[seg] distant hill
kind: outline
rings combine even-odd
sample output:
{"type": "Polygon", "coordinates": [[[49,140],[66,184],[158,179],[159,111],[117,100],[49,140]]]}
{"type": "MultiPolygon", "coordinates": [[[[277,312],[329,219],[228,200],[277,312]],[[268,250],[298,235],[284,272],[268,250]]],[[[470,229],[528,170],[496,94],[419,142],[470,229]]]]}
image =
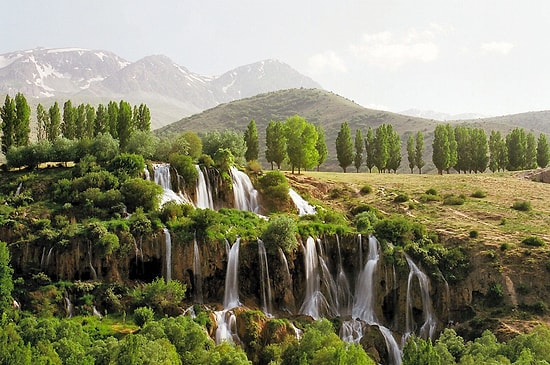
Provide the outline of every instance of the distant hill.
{"type": "MultiPolygon", "coordinates": [[[[425,137],[424,172],[433,171],[432,154],[433,131],[436,125],[444,122],[434,120],[408,116],[389,112],[365,108],[343,97],[324,90],[299,88],[267,93],[217,106],[198,114],[180,120],[155,131],[160,136],[180,133],[189,130],[200,133],[208,131],[229,129],[243,132],[252,118],[256,122],[260,140],[260,161],[265,164],[264,150],[265,146],[265,128],[270,120],[282,121],[289,117],[297,114],[307,119],[309,122],[322,125],[325,131],[329,157],[322,169],[336,171],[340,170],[336,158],[335,141],[342,122],[347,121],[354,135],[356,129],[361,129],[365,136],[368,127],[375,128],[382,124],[392,124],[394,128],[402,137],[402,160],[400,172],[409,172],[406,151],[406,142],[410,133],[422,131],[425,137]]],[[[550,125],[546,126],[542,122],[544,115],[550,115],[550,111],[539,113],[528,113],[514,116],[450,122],[454,125],[462,124],[483,128],[487,131],[498,130],[505,134],[515,127],[519,127],[536,132],[550,132],[550,125]],[[540,125],[533,122],[540,121],[540,125]]]]}
{"type": "Polygon", "coordinates": [[[235,68],[219,76],[205,76],[194,73],[163,55],[148,56],[135,62],[129,62],[109,51],[74,48],[46,49],[39,48],[0,55],[0,95],[21,92],[29,99],[29,103],[34,106],[40,102],[48,106],[57,100],[61,105],[69,98],[75,103],[89,103],[93,105],[110,101],[124,99],[133,104],[146,103],[151,111],[153,128],[158,128],[192,114],[197,113],[220,104],[266,92],[297,87],[322,88],[319,84],[278,60],[266,60],[235,68]]]}

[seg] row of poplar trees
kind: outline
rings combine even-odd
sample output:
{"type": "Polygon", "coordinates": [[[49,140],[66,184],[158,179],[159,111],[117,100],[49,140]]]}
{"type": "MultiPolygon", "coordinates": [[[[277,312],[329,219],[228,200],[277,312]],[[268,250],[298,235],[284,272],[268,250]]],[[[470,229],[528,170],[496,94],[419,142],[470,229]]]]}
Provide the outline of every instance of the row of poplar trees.
{"type": "MultiPolygon", "coordinates": [[[[151,116],[149,108],[143,103],[138,106],[132,106],[122,99],[119,103],[112,101],[106,105],[100,104],[95,108],[88,104],[73,106],[71,101],[67,100],[64,104],[62,112],[57,101],[47,109],[42,104],[38,104],[36,110],[37,132],[36,136],[38,141],[45,140],[52,142],[62,137],[71,140],[90,139],[102,134],[110,133],[113,138],[118,139],[121,150],[125,149],[132,132],[137,130],[149,132],[151,116]]],[[[4,103],[0,108],[0,124],[2,132],[1,145],[4,154],[12,147],[27,146],[30,142],[30,123],[31,109],[23,93],[17,93],[14,98],[6,95],[4,103]]]]}

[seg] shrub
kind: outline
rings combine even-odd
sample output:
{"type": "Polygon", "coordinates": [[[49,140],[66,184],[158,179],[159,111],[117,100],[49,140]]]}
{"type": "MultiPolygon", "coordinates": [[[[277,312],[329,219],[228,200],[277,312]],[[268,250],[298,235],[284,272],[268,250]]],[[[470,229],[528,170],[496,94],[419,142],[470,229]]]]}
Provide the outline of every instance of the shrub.
{"type": "Polygon", "coordinates": [[[396,216],[384,219],[377,222],[374,227],[376,237],[380,240],[384,240],[393,244],[403,246],[407,243],[421,238],[426,236],[426,228],[420,224],[414,223],[401,216],[396,216]]]}
{"type": "Polygon", "coordinates": [[[531,208],[531,203],[527,201],[515,201],[512,206],[512,209],[520,211],[529,211],[533,208],[531,208]]]}
{"type": "Polygon", "coordinates": [[[473,230],[469,232],[469,237],[472,238],[477,238],[479,236],[479,232],[477,230],[473,230]]]}
{"type": "Polygon", "coordinates": [[[481,190],[475,190],[471,195],[472,197],[479,198],[485,198],[487,196],[486,192],[485,192],[481,190]]]}
{"type": "Polygon", "coordinates": [[[434,196],[438,195],[437,190],[433,188],[428,188],[430,189],[426,190],[425,194],[429,195],[433,195],[434,196]]]}
{"type": "Polygon", "coordinates": [[[522,243],[529,246],[540,247],[545,246],[546,242],[539,237],[530,236],[522,240],[522,243]]]}
{"type": "Polygon", "coordinates": [[[137,154],[122,153],[113,159],[109,164],[109,168],[108,170],[115,174],[119,179],[124,180],[130,177],[139,177],[143,173],[145,166],[145,162],[142,156],[137,154]]]}
{"type": "Polygon", "coordinates": [[[394,198],[394,202],[398,203],[407,202],[409,200],[409,196],[405,193],[400,193],[394,198]]]}
{"type": "Polygon", "coordinates": [[[135,309],[133,317],[134,317],[134,321],[137,326],[142,327],[147,323],[154,319],[154,312],[151,308],[147,307],[140,307],[136,309],[135,309]]]}
{"type": "Polygon", "coordinates": [[[350,209],[350,213],[354,216],[355,216],[360,213],[365,212],[371,212],[375,215],[377,215],[377,209],[369,205],[365,204],[360,204],[355,206],[350,209]]]}
{"type": "Polygon", "coordinates": [[[465,197],[462,195],[458,196],[450,194],[451,195],[446,195],[443,199],[443,204],[446,205],[463,205],[465,202],[465,197]]]}
{"type": "Polygon", "coordinates": [[[509,243],[505,242],[500,245],[500,249],[501,251],[505,251],[511,248],[511,245],[509,243]]]}
{"type": "Polygon", "coordinates": [[[378,220],[377,216],[376,216],[375,212],[371,211],[365,211],[356,215],[354,219],[354,223],[358,231],[362,233],[371,233],[373,230],[373,226],[378,220]]]}
{"type": "Polygon", "coordinates": [[[360,192],[362,195],[366,195],[371,193],[373,189],[370,185],[365,185],[361,187],[360,192]]]}
{"type": "Polygon", "coordinates": [[[504,292],[501,284],[500,283],[496,283],[492,282],[489,286],[486,297],[488,302],[488,305],[493,306],[500,304],[502,299],[504,295],[504,292]]]}
{"type": "Polygon", "coordinates": [[[261,236],[261,238],[264,243],[267,250],[272,254],[276,254],[279,247],[286,253],[290,253],[298,247],[298,242],[296,236],[297,231],[298,231],[296,223],[291,217],[284,215],[278,215],[271,218],[269,224],[261,236]]]}
{"type": "Polygon", "coordinates": [[[289,186],[287,180],[285,176],[282,172],[278,171],[269,171],[260,177],[258,181],[260,190],[263,196],[269,199],[274,201],[287,202],[289,198],[289,186]]]}
{"type": "Polygon", "coordinates": [[[150,306],[156,313],[165,313],[169,314],[179,312],[178,308],[185,296],[186,289],[185,285],[176,280],[171,280],[167,282],[162,278],[157,278],[152,282],[136,288],[132,291],[131,295],[136,305],[141,306],[150,306]]]}
{"type": "Polygon", "coordinates": [[[170,166],[176,170],[178,174],[182,176],[186,186],[190,188],[194,188],[199,174],[196,167],[194,163],[190,156],[179,154],[174,153],[169,155],[169,160],[170,166]]]}

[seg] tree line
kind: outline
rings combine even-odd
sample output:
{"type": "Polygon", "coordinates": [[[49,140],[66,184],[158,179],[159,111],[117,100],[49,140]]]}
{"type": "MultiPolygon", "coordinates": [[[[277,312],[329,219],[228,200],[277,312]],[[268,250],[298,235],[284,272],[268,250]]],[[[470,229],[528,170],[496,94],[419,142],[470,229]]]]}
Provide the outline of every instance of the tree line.
{"type": "MultiPolygon", "coordinates": [[[[460,173],[474,173],[483,172],[488,169],[493,172],[508,170],[513,171],[546,167],[550,161],[550,146],[546,134],[540,133],[537,139],[532,132],[527,133],[521,128],[515,128],[503,138],[501,132],[492,130],[488,138],[484,129],[459,125],[454,127],[449,124],[440,124],[435,127],[432,148],[432,161],[439,174],[445,172],[450,173],[451,168],[460,173]]],[[[390,124],[383,124],[376,128],[369,127],[365,138],[359,128],[355,132],[354,140],[348,123],[344,122],[341,126],[335,142],[338,163],[345,173],[352,164],[359,173],[361,166],[366,166],[370,173],[375,166],[379,172],[397,171],[401,163],[401,138],[390,124]]],[[[424,153],[424,135],[421,131],[409,134],[406,144],[406,149],[409,168],[412,174],[416,167],[420,174],[425,164],[423,157],[424,153]]]]}
{"type": "MultiPolygon", "coordinates": [[[[131,134],[135,131],[149,132],[151,116],[149,108],[145,104],[133,105],[123,100],[118,103],[111,100],[107,105],[99,104],[97,108],[88,104],[80,104],[74,107],[71,100],[66,100],[61,111],[57,101],[47,109],[39,103],[36,109],[36,140],[41,141],[46,140],[53,143],[60,138],[71,140],[91,139],[102,134],[110,134],[113,138],[118,139],[122,151],[126,150],[131,134]]],[[[17,93],[15,97],[6,94],[4,104],[0,108],[0,126],[2,131],[1,146],[5,155],[11,147],[29,146],[30,142],[30,121],[31,109],[23,93],[17,93]]]]}

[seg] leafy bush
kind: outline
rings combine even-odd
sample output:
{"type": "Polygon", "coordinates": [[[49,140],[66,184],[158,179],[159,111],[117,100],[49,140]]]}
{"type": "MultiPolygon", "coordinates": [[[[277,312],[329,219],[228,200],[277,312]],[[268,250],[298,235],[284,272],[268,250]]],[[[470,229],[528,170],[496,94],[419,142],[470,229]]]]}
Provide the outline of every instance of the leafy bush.
{"type": "Polygon", "coordinates": [[[139,177],[143,173],[145,166],[145,162],[142,156],[138,154],[122,153],[116,157],[110,162],[109,166],[109,170],[116,175],[119,179],[124,180],[128,178],[132,178],[139,177]]]}
{"type": "Polygon", "coordinates": [[[368,195],[369,194],[373,191],[373,188],[369,185],[363,185],[360,190],[360,194],[364,195],[368,195]]]}
{"type": "Polygon", "coordinates": [[[394,199],[393,201],[397,203],[407,202],[410,198],[409,198],[408,194],[404,193],[399,193],[394,199]]]}
{"type": "Polygon", "coordinates": [[[133,317],[134,317],[134,321],[136,325],[142,327],[147,323],[154,319],[154,312],[151,308],[147,307],[140,307],[136,309],[135,309],[133,317]]]}
{"type": "Polygon", "coordinates": [[[195,165],[193,161],[190,156],[179,154],[170,154],[169,159],[170,166],[176,170],[178,174],[182,176],[186,187],[193,189],[195,187],[199,174],[195,165]]]}
{"type": "Polygon", "coordinates": [[[486,192],[485,192],[481,190],[475,190],[471,195],[472,197],[479,198],[485,198],[487,196],[486,192]]]}
{"type": "Polygon", "coordinates": [[[367,204],[358,204],[360,205],[353,206],[350,210],[350,214],[354,216],[362,212],[371,212],[375,215],[378,216],[378,210],[375,208],[367,204]]]}
{"type": "Polygon", "coordinates": [[[378,221],[378,217],[376,216],[375,212],[371,211],[365,211],[358,214],[354,217],[354,223],[356,227],[358,232],[363,233],[371,233],[373,230],[373,225],[378,221]]]}
{"type": "Polygon", "coordinates": [[[426,229],[423,225],[409,221],[405,217],[398,215],[378,221],[374,227],[375,235],[378,239],[393,243],[395,245],[403,246],[408,242],[417,240],[428,235],[426,229]]]}
{"type": "Polygon", "coordinates": [[[539,237],[530,236],[522,240],[522,243],[529,246],[540,247],[545,246],[546,244],[544,240],[539,237]]]}
{"type": "Polygon", "coordinates": [[[480,233],[476,230],[472,230],[471,232],[470,230],[469,237],[472,238],[478,238],[479,234],[480,233]]]}
{"type": "Polygon", "coordinates": [[[504,292],[501,284],[493,282],[489,286],[486,296],[487,301],[489,306],[495,306],[501,304],[502,299],[504,295],[504,292]]]}
{"type": "Polygon", "coordinates": [[[178,308],[185,296],[186,289],[185,285],[176,280],[171,280],[166,282],[164,278],[157,278],[152,282],[136,288],[130,293],[136,306],[149,306],[157,313],[173,314],[178,312],[178,308]]]}
{"type": "Polygon", "coordinates": [[[288,182],[285,176],[282,172],[278,171],[267,171],[264,175],[260,177],[258,181],[259,189],[263,197],[269,201],[276,202],[280,204],[283,204],[289,200],[289,187],[288,182]]]}
{"type": "Polygon", "coordinates": [[[160,201],[160,196],[162,192],[162,187],[153,182],[138,178],[134,178],[126,181],[121,186],[120,190],[124,197],[125,203],[129,211],[133,211],[138,207],[142,207],[147,211],[155,210],[158,209],[160,201]]]}
{"type": "Polygon", "coordinates": [[[529,211],[533,208],[531,208],[531,203],[528,201],[515,201],[512,206],[512,209],[520,211],[529,211]]]}
{"type": "Polygon", "coordinates": [[[443,199],[443,204],[446,205],[463,205],[465,202],[466,198],[462,195],[457,196],[452,194],[448,194],[450,195],[446,195],[443,199]]]}
{"type": "Polygon", "coordinates": [[[286,215],[276,215],[270,219],[268,226],[262,234],[261,238],[264,243],[267,250],[272,254],[276,254],[279,247],[285,252],[289,253],[295,250],[299,244],[296,237],[297,229],[297,225],[293,218],[286,215]]]}
{"type": "Polygon", "coordinates": [[[438,195],[437,190],[433,188],[428,188],[430,189],[426,190],[425,194],[429,195],[436,196],[438,195]]]}

